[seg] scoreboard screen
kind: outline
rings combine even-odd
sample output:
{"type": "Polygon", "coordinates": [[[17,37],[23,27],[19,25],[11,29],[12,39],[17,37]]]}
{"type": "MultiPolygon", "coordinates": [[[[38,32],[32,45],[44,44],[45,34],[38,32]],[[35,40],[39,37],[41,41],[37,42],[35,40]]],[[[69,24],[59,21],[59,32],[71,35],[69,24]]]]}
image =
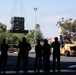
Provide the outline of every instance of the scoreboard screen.
{"type": "Polygon", "coordinates": [[[12,17],[11,19],[12,29],[15,30],[24,30],[24,21],[25,23],[24,17],[12,17]]]}

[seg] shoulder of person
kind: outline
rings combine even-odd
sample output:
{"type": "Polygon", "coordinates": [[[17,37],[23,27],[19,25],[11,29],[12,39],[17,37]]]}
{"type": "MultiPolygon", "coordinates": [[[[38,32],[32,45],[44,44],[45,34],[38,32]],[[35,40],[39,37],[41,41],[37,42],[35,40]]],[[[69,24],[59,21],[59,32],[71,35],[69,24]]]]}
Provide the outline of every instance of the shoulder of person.
{"type": "Polygon", "coordinates": [[[54,41],[51,43],[54,44],[56,42],[54,41]]]}
{"type": "Polygon", "coordinates": [[[30,43],[26,42],[26,44],[30,45],[30,43]]]}
{"type": "Polygon", "coordinates": [[[58,43],[60,43],[59,40],[58,43]]]}
{"type": "Polygon", "coordinates": [[[28,46],[31,46],[30,43],[26,42],[27,47],[28,46]]]}

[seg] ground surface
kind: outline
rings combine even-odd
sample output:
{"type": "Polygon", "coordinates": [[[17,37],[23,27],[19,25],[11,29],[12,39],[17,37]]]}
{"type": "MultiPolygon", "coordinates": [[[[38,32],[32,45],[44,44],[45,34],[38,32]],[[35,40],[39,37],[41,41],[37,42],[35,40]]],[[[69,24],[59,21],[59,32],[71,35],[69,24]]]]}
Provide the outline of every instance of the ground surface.
{"type": "MultiPolygon", "coordinates": [[[[76,57],[69,57],[61,56],[61,69],[62,71],[60,72],[64,72],[62,74],[60,73],[58,74],[63,75],[67,75],[67,72],[63,70],[66,70],[68,66],[73,65],[75,65],[76,63],[76,57]]],[[[7,71],[15,71],[17,58],[17,53],[9,53],[8,56],[8,60],[6,68],[7,71]]],[[[34,63],[35,57],[35,53],[29,53],[29,64],[28,68],[29,70],[33,70],[34,68],[34,63]]],[[[49,72],[52,72],[52,63],[53,65],[52,60],[52,54],[50,58],[50,65],[51,63],[50,68],[51,71],[49,72]]],[[[69,75],[75,75],[74,71],[73,73],[69,73],[69,75]]],[[[43,75],[43,73],[39,74],[40,73],[36,73],[36,75],[43,75]]],[[[20,69],[21,71],[22,69],[22,64],[21,62],[20,69]]],[[[35,75],[35,73],[31,73],[29,74],[35,75]]],[[[53,75],[54,74],[54,75],[58,73],[51,73],[53,75]]],[[[13,75],[15,75],[14,73],[13,75]]],[[[42,69],[43,69],[43,68],[42,67],[42,69]]],[[[20,74],[19,73],[19,75],[20,75],[20,74]]],[[[23,75],[24,75],[24,74],[23,73],[23,75]]],[[[49,74],[48,73],[48,75],[49,75],[49,74]]]]}

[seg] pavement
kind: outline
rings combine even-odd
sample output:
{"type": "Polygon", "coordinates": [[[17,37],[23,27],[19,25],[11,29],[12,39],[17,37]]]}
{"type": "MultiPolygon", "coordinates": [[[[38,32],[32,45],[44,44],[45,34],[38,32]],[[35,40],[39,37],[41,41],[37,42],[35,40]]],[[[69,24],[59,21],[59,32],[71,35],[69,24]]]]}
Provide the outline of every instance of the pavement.
{"type": "Polygon", "coordinates": [[[35,72],[32,70],[28,70],[27,72],[23,72],[21,69],[18,73],[15,71],[6,71],[4,74],[2,70],[0,74],[1,75],[76,75],[76,71],[74,70],[62,70],[58,71],[56,70],[54,71],[50,70],[50,72],[45,72],[42,70],[39,71],[41,72],[35,72]]]}
{"type": "Polygon", "coordinates": [[[2,70],[0,75],[51,75],[49,74],[54,75],[68,75],[66,74],[71,75],[76,75],[76,70],[70,70],[66,68],[68,66],[74,64],[76,64],[74,61],[74,63],[72,62],[73,63],[69,62],[61,62],[61,70],[59,71],[58,72],[57,67],[55,71],[52,70],[52,61],[50,61],[50,65],[51,63],[50,68],[50,72],[46,72],[46,74],[43,70],[43,63],[42,66],[42,70],[41,68],[40,72],[34,72],[34,60],[36,60],[32,57],[29,57],[28,70],[28,71],[24,73],[22,70],[22,66],[23,66],[21,61],[21,63],[19,69],[20,69],[18,74],[15,70],[16,66],[17,56],[15,56],[9,55],[8,58],[6,69],[5,73],[4,74],[2,70]]]}

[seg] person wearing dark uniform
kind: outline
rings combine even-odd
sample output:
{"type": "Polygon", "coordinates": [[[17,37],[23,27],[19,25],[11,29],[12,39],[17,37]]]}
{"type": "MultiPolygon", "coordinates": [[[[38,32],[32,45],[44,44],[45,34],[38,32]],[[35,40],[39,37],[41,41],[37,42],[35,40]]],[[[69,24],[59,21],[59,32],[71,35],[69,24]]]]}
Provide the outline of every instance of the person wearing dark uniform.
{"type": "Polygon", "coordinates": [[[31,49],[31,45],[27,42],[26,43],[26,38],[24,37],[22,38],[22,42],[19,43],[18,46],[15,46],[19,48],[18,56],[17,61],[16,69],[18,72],[19,68],[19,66],[22,59],[23,61],[23,70],[26,71],[27,71],[28,67],[28,54],[31,49]]]}
{"type": "Polygon", "coordinates": [[[50,61],[51,49],[51,45],[47,43],[49,42],[45,39],[44,41],[43,50],[43,57],[44,67],[44,71],[47,72],[48,71],[49,73],[50,69],[50,61]]]}
{"type": "Polygon", "coordinates": [[[55,37],[55,41],[52,43],[53,51],[53,70],[55,70],[56,62],[56,58],[57,60],[58,71],[59,69],[60,71],[60,42],[59,42],[57,37],[55,37]]]}
{"type": "Polygon", "coordinates": [[[3,43],[1,45],[1,51],[0,64],[0,72],[2,67],[3,67],[3,71],[5,71],[6,67],[7,59],[8,55],[7,52],[9,47],[7,43],[6,44],[6,39],[3,39],[3,43]]]}
{"type": "Polygon", "coordinates": [[[35,47],[35,55],[36,53],[35,58],[35,66],[34,67],[35,71],[38,70],[38,72],[41,68],[42,64],[42,45],[40,44],[40,40],[37,40],[37,45],[35,47]]]}

